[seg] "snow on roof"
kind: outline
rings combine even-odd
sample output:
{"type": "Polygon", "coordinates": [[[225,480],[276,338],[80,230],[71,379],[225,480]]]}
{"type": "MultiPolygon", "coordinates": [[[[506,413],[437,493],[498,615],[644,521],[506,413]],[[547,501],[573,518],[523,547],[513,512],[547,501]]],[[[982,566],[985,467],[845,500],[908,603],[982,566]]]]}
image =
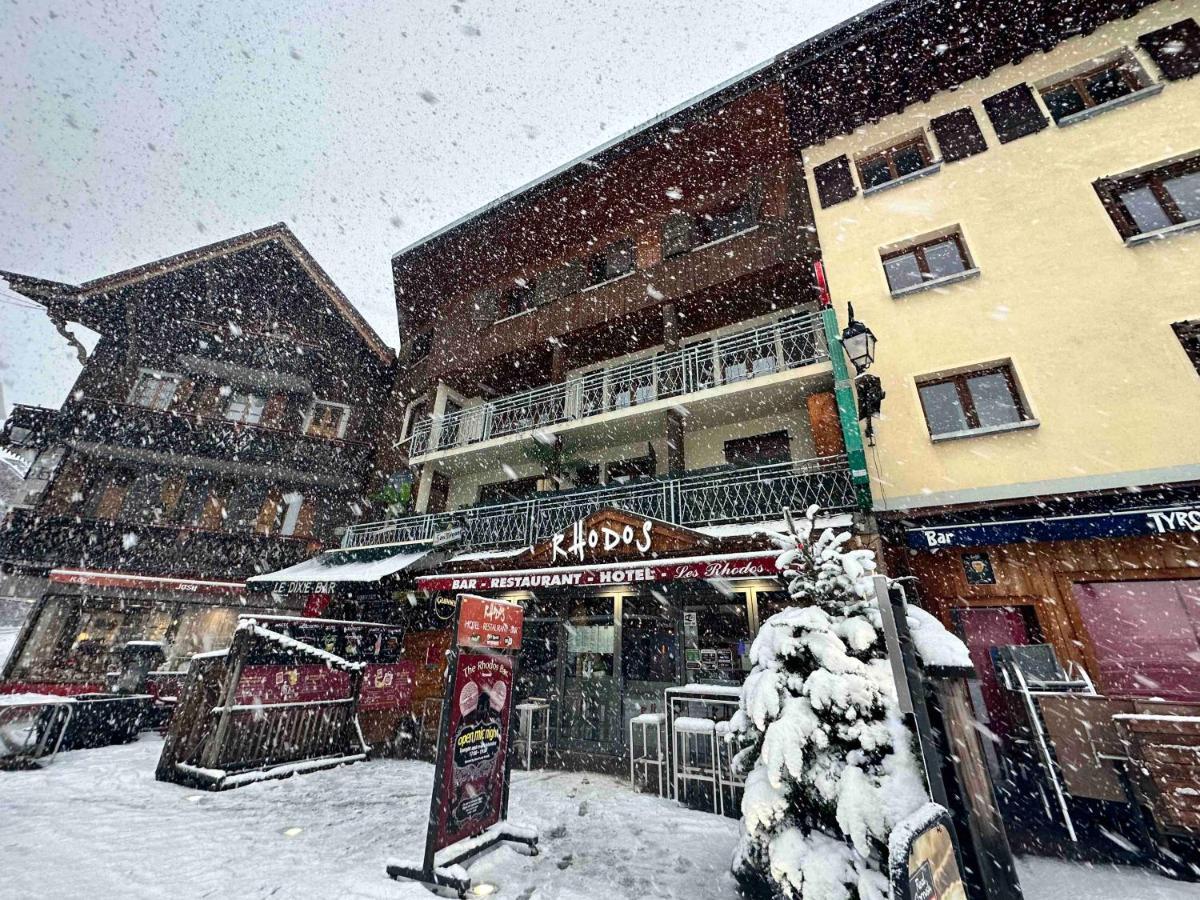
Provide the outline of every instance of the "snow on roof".
{"type": "Polygon", "coordinates": [[[521,555],[532,549],[531,547],[522,547],[515,550],[511,549],[479,551],[468,552],[456,555],[447,560],[448,563],[472,561],[500,558],[509,558],[521,555]]]}
{"type": "Polygon", "coordinates": [[[279,571],[250,577],[246,583],[263,583],[317,581],[350,582],[368,582],[377,580],[404,570],[426,556],[431,551],[426,546],[418,549],[381,555],[377,551],[326,551],[315,557],[279,571]]]}
{"type": "MultiPolygon", "coordinates": [[[[721,538],[747,536],[758,534],[783,533],[787,531],[786,521],[780,520],[757,523],[734,523],[721,525],[699,526],[691,529],[707,536],[721,538]]],[[[845,513],[815,519],[815,530],[830,528],[844,528],[852,526],[852,515],[845,513]]]]}
{"type": "Polygon", "coordinates": [[[33,693],[16,693],[12,694],[0,694],[0,706],[28,706],[44,704],[70,704],[76,702],[73,697],[60,695],[33,693]]]}

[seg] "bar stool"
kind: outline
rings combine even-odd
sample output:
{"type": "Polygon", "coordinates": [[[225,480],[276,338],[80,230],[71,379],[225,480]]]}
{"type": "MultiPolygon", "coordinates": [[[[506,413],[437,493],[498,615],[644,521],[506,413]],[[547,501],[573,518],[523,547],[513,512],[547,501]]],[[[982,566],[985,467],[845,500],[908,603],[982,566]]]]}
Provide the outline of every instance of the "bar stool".
{"type": "Polygon", "coordinates": [[[737,775],[733,767],[733,761],[735,756],[733,740],[733,730],[730,721],[723,721],[716,723],[715,732],[717,751],[717,779],[722,798],[722,810],[724,806],[724,789],[729,788],[730,807],[734,810],[738,809],[735,791],[745,787],[745,780],[737,775]]]}
{"type": "Polygon", "coordinates": [[[543,749],[543,766],[548,765],[548,754],[550,730],[550,706],[547,698],[530,697],[515,706],[518,717],[518,728],[516,742],[523,752],[526,771],[531,768],[532,753],[534,745],[541,745],[543,749]],[[542,725],[540,738],[537,735],[536,724],[540,718],[542,725]]]}
{"type": "Polygon", "coordinates": [[[715,723],[712,719],[693,717],[676,717],[673,722],[672,748],[675,756],[674,791],[677,799],[682,799],[680,792],[680,783],[689,781],[708,782],[712,789],[715,812],[723,814],[721,794],[718,783],[718,769],[715,723]],[[705,744],[707,744],[707,763],[703,760],[705,744]]]}
{"type": "Polygon", "coordinates": [[[418,753],[423,752],[427,740],[432,740],[436,753],[436,748],[439,734],[443,700],[439,698],[425,698],[422,702],[420,708],[418,743],[418,753]]]}
{"type": "Polygon", "coordinates": [[[646,784],[649,784],[649,770],[654,767],[657,771],[659,797],[664,796],[664,771],[666,764],[664,750],[666,715],[661,713],[650,712],[631,717],[629,726],[630,782],[637,786],[636,773],[639,768],[644,772],[646,784]],[[635,736],[635,725],[641,732],[641,754],[636,753],[635,736]],[[655,736],[654,754],[650,755],[648,736],[652,728],[655,736]]]}

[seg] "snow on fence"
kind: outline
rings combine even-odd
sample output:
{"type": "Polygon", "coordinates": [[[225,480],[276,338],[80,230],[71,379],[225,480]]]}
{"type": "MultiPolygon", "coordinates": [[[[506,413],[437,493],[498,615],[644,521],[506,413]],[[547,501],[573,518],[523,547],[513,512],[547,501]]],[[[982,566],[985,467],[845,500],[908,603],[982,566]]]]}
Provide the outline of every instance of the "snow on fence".
{"type": "Polygon", "coordinates": [[[156,770],[156,779],[205,789],[220,790],[269,779],[365,759],[368,751],[358,720],[359,698],[365,666],[269,629],[252,620],[243,620],[227,652],[194,658],[156,770]]]}

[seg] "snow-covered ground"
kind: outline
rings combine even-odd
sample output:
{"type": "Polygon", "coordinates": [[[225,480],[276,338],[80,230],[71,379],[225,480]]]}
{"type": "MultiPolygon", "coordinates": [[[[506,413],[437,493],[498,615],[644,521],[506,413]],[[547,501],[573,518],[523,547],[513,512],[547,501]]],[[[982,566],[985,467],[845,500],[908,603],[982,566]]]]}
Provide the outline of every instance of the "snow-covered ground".
{"type": "MultiPolygon", "coordinates": [[[[152,774],[161,746],[160,739],[149,736],[132,745],[64,754],[43,771],[0,773],[0,896],[75,898],[203,897],[430,898],[419,886],[393,882],[383,874],[388,859],[419,857],[427,812],[432,768],[420,762],[379,761],[213,794],[155,782],[152,774]]],[[[737,900],[734,884],[727,871],[738,825],[735,821],[685,809],[652,796],[635,793],[621,779],[593,774],[536,771],[514,773],[511,819],[541,829],[543,854],[531,859],[504,847],[472,864],[473,878],[497,885],[496,897],[523,900],[686,898],[690,900],[737,900]]],[[[1027,900],[1197,900],[1200,886],[1168,881],[1138,870],[1035,859],[1020,862],[1027,900]]]]}

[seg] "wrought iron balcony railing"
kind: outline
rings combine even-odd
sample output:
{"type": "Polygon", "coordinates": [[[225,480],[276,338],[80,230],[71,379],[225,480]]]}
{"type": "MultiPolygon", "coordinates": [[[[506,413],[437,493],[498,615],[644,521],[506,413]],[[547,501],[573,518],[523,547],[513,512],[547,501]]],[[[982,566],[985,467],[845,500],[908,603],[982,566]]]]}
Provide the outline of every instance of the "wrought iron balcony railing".
{"type": "Polygon", "coordinates": [[[439,450],[469,445],[499,437],[639,406],[661,399],[680,397],[714,387],[755,379],[784,370],[799,368],[829,358],[819,315],[805,311],[766,325],[715,339],[701,341],[645,359],[589,371],[560,383],[537,388],[419,422],[413,427],[410,454],[414,458],[439,450]]]}
{"type": "Polygon", "coordinates": [[[235,580],[293,565],[315,554],[320,548],[320,542],[311,538],[269,536],[252,533],[216,532],[174,525],[159,525],[64,516],[39,515],[30,510],[16,509],[0,525],[0,561],[24,566],[71,567],[133,572],[144,575],[188,576],[235,580]]]}
{"type": "Polygon", "coordinates": [[[528,500],[496,505],[471,507],[451,512],[411,516],[350,526],[343,537],[343,549],[428,540],[449,528],[462,528],[466,544],[480,548],[527,546],[550,536],[600,508],[610,506],[685,526],[764,521],[780,519],[784,507],[799,511],[815,503],[828,511],[853,509],[856,497],[845,457],[841,455],[751,467],[723,468],[591,489],[542,494],[528,500]]]}

